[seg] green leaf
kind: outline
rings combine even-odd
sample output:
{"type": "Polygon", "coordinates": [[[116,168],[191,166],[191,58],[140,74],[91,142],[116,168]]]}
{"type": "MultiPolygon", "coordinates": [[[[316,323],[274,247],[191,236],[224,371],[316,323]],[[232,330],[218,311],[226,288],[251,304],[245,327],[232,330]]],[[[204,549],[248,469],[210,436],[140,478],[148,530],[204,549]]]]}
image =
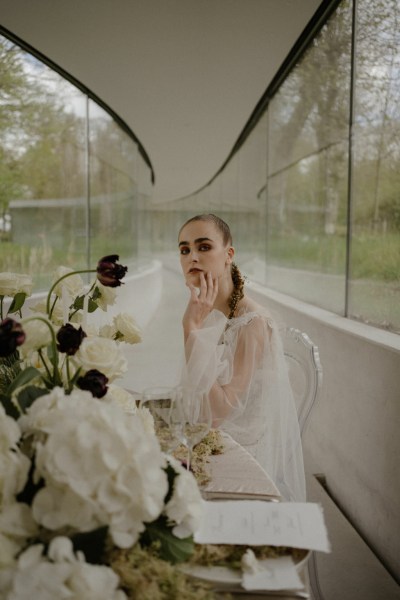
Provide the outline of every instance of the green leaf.
{"type": "Polygon", "coordinates": [[[141,537],[140,542],[142,546],[149,546],[156,542],[158,546],[158,553],[161,558],[173,564],[183,562],[189,558],[194,550],[194,542],[192,536],[182,539],[175,537],[172,532],[172,526],[168,525],[167,517],[161,516],[154,522],[146,524],[146,528],[141,537]]]}
{"type": "Polygon", "coordinates": [[[96,285],[95,287],[92,294],[92,300],[96,301],[97,299],[101,297],[101,293],[98,287],[96,285]]]}
{"type": "Polygon", "coordinates": [[[88,312],[91,313],[98,309],[98,304],[95,302],[90,298],[89,297],[88,308],[88,312]]]}
{"type": "Polygon", "coordinates": [[[72,306],[73,309],[78,310],[83,308],[84,298],[86,296],[82,295],[76,297],[72,306]]]}
{"type": "Polygon", "coordinates": [[[163,470],[166,472],[168,481],[168,490],[166,495],[164,499],[164,504],[167,504],[171,498],[173,494],[173,490],[175,478],[179,475],[178,474],[173,467],[169,464],[167,464],[166,468],[163,470]]]}
{"type": "Polygon", "coordinates": [[[40,371],[30,365],[20,372],[13,381],[8,388],[7,393],[9,396],[15,390],[19,387],[24,385],[28,383],[33,379],[38,376],[40,376],[40,371]]]}
{"type": "Polygon", "coordinates": [[[108,526],[104,526],[88,532],[75,534],[71,538],[74,548],[74,552],[81,551],[84,553],[87,562],[94,564],[101,564],[104,555],[108,531],[108,526]]]}
{"type": "Polygon", "coordinates": [[[36,386],[28,386],[22,389],[17,396],[17,401],[23,413],[29,408],[38,397],[48,394],[50,392],[44,388],[40,388],[36,386]]]}
{"type": "Polygon", "coordinates": [[[16,420],[20,417],[20,413],[16,407],[11,401],[11,397],[3,394],[0,394],[0,402],[3,406],[6,413],[9,417],[11,417],[16,420]]]}
{"type": "Polygon", "coordinates": [[[7,314],[14,313],[18,312],[22,307],[24,304],[27,294],[26,294],[22,292],[18,292],[14,297],[7,314]]]}

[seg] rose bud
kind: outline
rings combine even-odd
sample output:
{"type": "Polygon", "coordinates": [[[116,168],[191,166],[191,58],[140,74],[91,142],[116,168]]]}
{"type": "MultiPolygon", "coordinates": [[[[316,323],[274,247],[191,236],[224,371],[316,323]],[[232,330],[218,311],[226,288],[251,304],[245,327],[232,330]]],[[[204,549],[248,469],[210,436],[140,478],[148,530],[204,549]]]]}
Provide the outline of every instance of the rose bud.
{"type": "Polygon", "coordinates": [[[108,389],[106,384],[108,383],[108,378],[102,373],[95,369],[87,371],[85,375],[77,379],[77,386],[83,390],[90,391],[95,398],[102,398],[106,394],[108,389]]]}
{"type": "Polygon", "coordinates": [[[128,269],[128,268],[116,263],[119,259],[119,255],[110,255],[106,256],[99,260],[97,268],[97,277],[101,284],[107,287],[116,287],[121,285],[121,280],[125,275],[128,269]]]}
{"type": "Polygon", "coordinates": [[[57,347],[60,352],[65,353],[70,356],[74,355],[80,347],[82,340],[87,336],[80,326],[77,330],[72,324],[68,323],[60,327],[56,337],[58,342],[57,347]]]}
{"type": "Polygon", "coordinates": [[[0,356],[3,357],[9,356],[11,354],[15,351],[17,347],[23,344],[25,340],[25,334],[22,328],[20,323],[10,318],[5,318],[0,324],[0,356]]]}

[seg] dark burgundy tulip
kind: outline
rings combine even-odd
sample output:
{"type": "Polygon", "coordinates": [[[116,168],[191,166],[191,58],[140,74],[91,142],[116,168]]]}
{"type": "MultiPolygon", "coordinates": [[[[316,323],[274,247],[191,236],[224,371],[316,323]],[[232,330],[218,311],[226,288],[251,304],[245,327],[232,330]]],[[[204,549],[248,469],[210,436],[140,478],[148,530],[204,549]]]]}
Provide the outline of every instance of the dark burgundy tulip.
{"type": "Polygon", "coordinates": [[[57,348],[60,352],[65,353],[70,356],[75,354],[79,348],[83,339],[87,336],[80,326],[77,330],[72,324],[68,323],[60,327],[56,337],[58,343],[57,348]]]}
{"type": "Polygon", "coordinates": [[[97,277],[101,284],[108,287],[116,287],[121,285],[121,280],[125,275],[128,269],[127,267],[116,263],[119,259],[119,255],[110,255],[106,256],[99,260],[97,268],[97,277]]]}
{"type": "Polygon", "coordinates": [[[102,398],[106,394],[108,389],[106,384],[108,383],[108,378],[103,374],[95,369],[87,371],[85,375],[77,379],[77,386],[83,390],[90,391],[95,398],[102,398]]]}
{"type": "Polygon", "coordinates": [[[0,324],[0,357],[6,357],[15,352],[16,348],[24,343],[25,339],[25,334],[20,323],[10,318],[5,318],[0,324]]]}

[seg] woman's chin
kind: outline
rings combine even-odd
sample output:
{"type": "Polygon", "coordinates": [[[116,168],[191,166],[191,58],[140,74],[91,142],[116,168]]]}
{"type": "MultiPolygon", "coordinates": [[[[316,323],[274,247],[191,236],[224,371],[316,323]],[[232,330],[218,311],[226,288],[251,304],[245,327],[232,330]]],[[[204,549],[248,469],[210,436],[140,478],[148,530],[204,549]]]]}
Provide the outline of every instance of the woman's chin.
{"type": "Polygon", "coordinates": [[[198,288],[200,287],[200,275],[197,271],[197,273],[190,273],[186,275],[186,283],[189,284],[190,284],[198,288]]]}

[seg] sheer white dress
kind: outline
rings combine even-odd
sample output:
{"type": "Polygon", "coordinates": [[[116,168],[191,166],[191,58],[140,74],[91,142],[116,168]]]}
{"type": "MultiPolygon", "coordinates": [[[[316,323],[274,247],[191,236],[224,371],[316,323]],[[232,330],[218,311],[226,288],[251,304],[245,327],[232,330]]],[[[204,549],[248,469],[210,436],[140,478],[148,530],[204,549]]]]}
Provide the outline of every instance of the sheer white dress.
{"type": "Polygon", "coordinates": [[[207,317],[202,328],[190,333],[185,348],[186,359],[181,382],[206,390],[209,394],[215,418],[213,424],[228,433],[252,454],[274,480],[284,500],[291,501],[305,501],[305,478],[300,434],[295,403],[290,385],[280,337],[277,325],[262,307],[250,310],[242,310],[238,316],[229,321],[221,311],[213,310],[207,317]]]}

